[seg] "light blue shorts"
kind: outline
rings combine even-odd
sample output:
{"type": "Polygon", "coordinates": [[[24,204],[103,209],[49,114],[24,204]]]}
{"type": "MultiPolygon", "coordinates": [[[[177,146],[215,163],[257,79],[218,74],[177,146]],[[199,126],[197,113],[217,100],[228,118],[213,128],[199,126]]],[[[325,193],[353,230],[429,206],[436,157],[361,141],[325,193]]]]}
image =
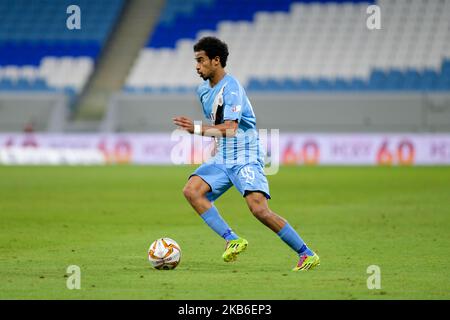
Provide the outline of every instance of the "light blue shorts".
{"type": "Polygon", "coordinates": [[[244,166],[238,165],[231,167],[227,167],[223,164],[209,163],[208,162],[201,165],[189,178],[196,175],[203,179],[210,187],[211,191],[206,194],[208,200],[215,201],[233,185],[234,185],[241,194],[245,197],[249,192],[256,191],[262,192],[268,200],[270,197],[268,182],[261,164],[257,162],[243,165],[244,166]]]}

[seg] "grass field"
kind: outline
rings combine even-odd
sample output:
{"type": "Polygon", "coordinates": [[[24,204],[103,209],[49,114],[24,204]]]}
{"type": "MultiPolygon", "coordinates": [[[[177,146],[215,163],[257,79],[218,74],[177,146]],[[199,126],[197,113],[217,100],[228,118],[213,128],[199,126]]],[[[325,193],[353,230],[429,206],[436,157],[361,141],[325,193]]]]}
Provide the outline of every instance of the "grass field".
{"type": "Polygon", "coordinates": [[[185,201],[181,191],[188,175],[195,167],[159,167],[111,166],[107,167],[0,167],[0,299],[296,299],[450,299],[450,168],[386,168],[283,167],[277,175],[269,177],[272,197],[271,209],[288,219],[306,241],[321,256],[321,267],[303,274],[289,271],[297,261],[296,255],[274,234],[255,219],[248,210],[244,201],[234,188],[216,202],[217,207],[236,232],[249,240],[248,250],[235,263],[227,264],[220,259],[225,243],[204,224],[185,201]],[[147,260],[147,249],[152,240],[164,236],[174,238],[182,248],[181,264],[173,271],[153,270],[147,260]],[[68,265],[78,265],[81,269],[81,290],[68,290],[66,286],[68,265]],[[369,290],[367,286],[367,268],[371,265],[379,265],[381,272],[381,289],[369,290]]]}

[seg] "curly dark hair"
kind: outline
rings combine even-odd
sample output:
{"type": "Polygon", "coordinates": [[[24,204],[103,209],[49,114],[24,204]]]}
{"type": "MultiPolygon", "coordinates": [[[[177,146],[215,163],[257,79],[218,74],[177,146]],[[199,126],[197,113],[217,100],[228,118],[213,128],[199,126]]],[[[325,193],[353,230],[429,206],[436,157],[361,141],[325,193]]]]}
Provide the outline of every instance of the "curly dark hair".
{"type": "Polygon", "coordinates": [[[211,60],[218,56],[220,59],[221,66],[224,67],[226,66],[227,58],[229,54],[228,47],[226,43],[215,37],[208,36],[202,38],[193,46],[194,52],[202,51],[202,49],[211,60]]]}

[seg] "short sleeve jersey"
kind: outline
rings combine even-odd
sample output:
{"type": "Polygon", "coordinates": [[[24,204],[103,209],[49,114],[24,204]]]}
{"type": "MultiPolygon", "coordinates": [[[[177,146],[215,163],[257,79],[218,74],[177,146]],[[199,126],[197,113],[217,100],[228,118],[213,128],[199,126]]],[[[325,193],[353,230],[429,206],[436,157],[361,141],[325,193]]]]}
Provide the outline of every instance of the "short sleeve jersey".
{"type": "Polygon", "coordinates": [[[220,124],[227,120],[238,121],[238,130],[236,136],[217,138],[217,153],[213,159],[217,162],[234,165],[238,164],[241,165],[257,161],[264,165],[264,154],[259,139],[256,126],[256,117],[253,109],[244,89],[240,84],[233,76],[227,74],[212,88],[208,81],[203,82],[197,89],[197,94],[201,103],[205,117],[214,125],[220,124]]]}

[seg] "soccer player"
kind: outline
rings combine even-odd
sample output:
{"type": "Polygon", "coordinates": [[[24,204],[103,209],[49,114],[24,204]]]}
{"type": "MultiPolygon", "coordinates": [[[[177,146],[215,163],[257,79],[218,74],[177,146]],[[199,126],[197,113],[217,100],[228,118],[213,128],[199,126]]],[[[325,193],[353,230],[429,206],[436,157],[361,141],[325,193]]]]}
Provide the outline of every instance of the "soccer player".
{"type": "Polygon", "coordinates": [[[299,261],[293,271],[300,271],[312,269],[320,264],[319,256],[310,249],[298,234],[286,220],[269,209],[268,200],[270,196],[268,182],[264,172],[264,157],[256,130],[256,118],[250,102],[247,97],[244,89],[234,77],[226,73],[225,69],[229,52],[226,43],[214,37],[203,37],[194,46],[194,53],[196,62],[196,71],[204,81],[197,89],[197,93],[202,106],[205,117],[211,121],[211,125],[199,124],[187,117],[181,116],[173,118],[174,124],[190,133],[213,137],[216,141],[216,151],[214,156],[200,166],[189,178],[183,190],[184,195],[194,209],[211,229],[226,240],[226,247],[222,257],[225,262],[234,261],[239,253],[243,252],[248,245],[248,241],[238,236],[222,218],[213,202],[217,199],[233,185],[238,189],[245,199],[250,210],[256,218],[273,231],[291,248],[299,255],[299,261]]]}

